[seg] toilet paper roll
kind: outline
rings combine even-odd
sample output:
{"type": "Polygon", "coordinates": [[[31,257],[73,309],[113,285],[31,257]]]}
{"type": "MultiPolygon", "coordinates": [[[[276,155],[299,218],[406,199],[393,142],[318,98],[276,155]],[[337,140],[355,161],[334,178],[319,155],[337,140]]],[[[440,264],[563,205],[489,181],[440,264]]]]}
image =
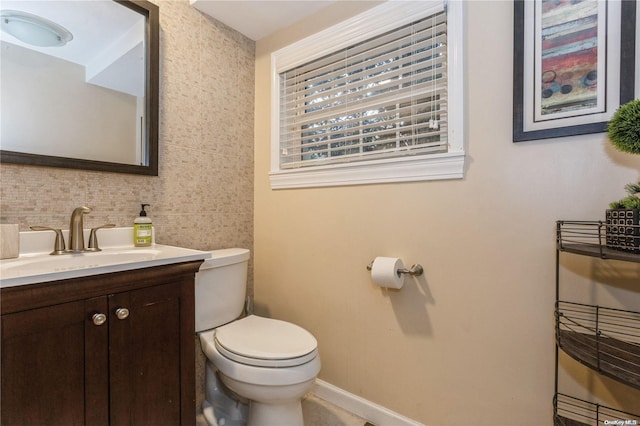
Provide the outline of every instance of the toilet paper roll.
{"type": "Polygon", "coordinates": [[[371,268],[371,275],[374,283],[381,287],[398,289],[402,288],[404,280],[404,275],[397,272],[400,269],[404,268],[402,260],[398,258],[386,257],[376,257],[373,262],[371,268]]]}

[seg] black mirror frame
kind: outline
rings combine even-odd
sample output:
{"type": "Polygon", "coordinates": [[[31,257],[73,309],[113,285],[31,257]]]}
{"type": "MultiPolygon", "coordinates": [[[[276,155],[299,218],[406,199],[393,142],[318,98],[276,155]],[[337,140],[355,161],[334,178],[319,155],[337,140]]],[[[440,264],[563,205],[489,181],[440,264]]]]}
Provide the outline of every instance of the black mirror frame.
{"type": "Polygon", "coordinates": [[[159,9],[157,5],[145,0],[113,0],[118,3],[146,17],[146,38],[147,42],[146,57],[147,64],[146,83],[146,117],[148,165],[144,166],[61,157],[23,153],[12,151],[0,150],[0,163],[9,163],[36,166],[42,166],[86,170],[158,176],[158,135],[159,113],[159,9]]]}

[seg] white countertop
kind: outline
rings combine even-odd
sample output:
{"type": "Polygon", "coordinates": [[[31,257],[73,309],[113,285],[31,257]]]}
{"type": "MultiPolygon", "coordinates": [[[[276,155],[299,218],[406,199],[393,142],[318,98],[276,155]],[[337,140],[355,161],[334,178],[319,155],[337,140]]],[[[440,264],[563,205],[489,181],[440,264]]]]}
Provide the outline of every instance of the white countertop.
{"type": "MultiPolygon", "coordinates": [[[[58,255],[49,255],[53,248],[54,233],[42,231],[20,232],[20,254],[18,258],[0,260],[0,288],[51,281],[145,268],[206,259],[212,257],[209,252],[173,246],[154,244],[148,247],[135,247],[128,241],[132,241],[132,228],[114,228],[99,231],[98,236],[101,251],[58,255]]],[[[85,238],[89,234],[85,230],[85,238]]]]}

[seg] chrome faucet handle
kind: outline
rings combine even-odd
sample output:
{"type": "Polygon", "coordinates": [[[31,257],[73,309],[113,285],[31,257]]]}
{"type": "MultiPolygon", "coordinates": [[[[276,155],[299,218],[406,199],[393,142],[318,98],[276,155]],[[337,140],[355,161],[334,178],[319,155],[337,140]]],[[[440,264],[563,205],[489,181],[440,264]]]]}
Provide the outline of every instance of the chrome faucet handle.
{"type": "Polygon", "coordinates": [[[94,252],[101,251],[99,247],[97,237],[97,232],[99,229],[108,228],[112,228],[116,226],[115,224],[106,224],[101,226],[92,228],[90,232],[88,247],[85,251],[96,251],[94,252]]]}
{"type": "Polygon", "coordinates": [[[49,254],[54,255],[58,255],[66,253],[64,238],[61,229],[58,229],[45,226],[31,226],[30,229],[36,231],[54,231],[56,234],[54,245],[54,250],[49,254]]]}

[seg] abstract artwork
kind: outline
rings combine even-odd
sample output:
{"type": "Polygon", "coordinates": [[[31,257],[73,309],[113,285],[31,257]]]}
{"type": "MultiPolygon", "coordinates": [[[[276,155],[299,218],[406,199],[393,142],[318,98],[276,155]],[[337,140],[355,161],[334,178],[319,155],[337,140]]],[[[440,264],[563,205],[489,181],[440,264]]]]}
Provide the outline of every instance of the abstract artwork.
{"type": "Polygon", "coordinates": [[[606,3],[593,0],[577,2],[569,0],[542,0],[540,4],[540,31],[537,37],[539,41],[541,62],[540,115],[544,117],[575,111],[589,110],[598,106],[598,100],[606,94],[602,92],[598,93],[598,74],[606,81],[605,69],[601,66],[604,62],[597,59],[606,57],[606,20],[606,3]]]}
{"type": "Polygon", "coordinates": [[[600,132],[604,132],[608,121],[620,104],[625,103],[634,98],[635,71],[636,1],[599,0],[515,0],[514,5],[514,119],[513,142],[600,132]]]}

